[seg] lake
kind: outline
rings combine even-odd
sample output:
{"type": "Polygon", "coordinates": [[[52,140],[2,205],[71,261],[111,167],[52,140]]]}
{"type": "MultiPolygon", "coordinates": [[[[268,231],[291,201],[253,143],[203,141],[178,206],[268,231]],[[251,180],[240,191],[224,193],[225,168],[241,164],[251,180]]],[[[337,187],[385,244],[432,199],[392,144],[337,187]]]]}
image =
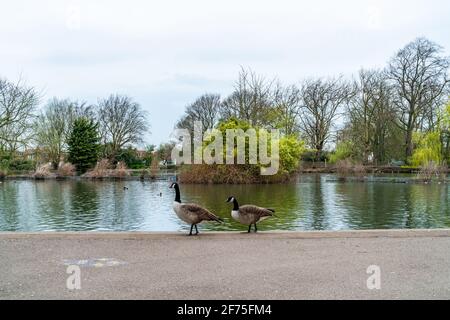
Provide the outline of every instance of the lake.
{"type": "MultiPolygon", "coordinates": [[[[229,195],[235,196],[241,204],[251,203],[275,209],[277,217],[264,221],[258,225],[258,230],[333,230],[435,228],[450,227],[450,192],[447,184],[428,184],[373,182],[344,182],[329,181],[334,176],[324,175],[307,175],[300,178],[298,182],[286,184],[260,185],[180,185],[182,202],[195,202],[203,205],[226,220],[224,224],[203,223],[198,230],[244,230],[248,228],[233,221],[230,215],[231,205],[224,202],[229,195]]],[[[170,183],[166,181],[86,181],[82,180],[48,181],[19,180],[0,182],[0,231],[188,231],[188,226],[179,221],[172,209],[174,190],[168,188],[170,183]]]]}

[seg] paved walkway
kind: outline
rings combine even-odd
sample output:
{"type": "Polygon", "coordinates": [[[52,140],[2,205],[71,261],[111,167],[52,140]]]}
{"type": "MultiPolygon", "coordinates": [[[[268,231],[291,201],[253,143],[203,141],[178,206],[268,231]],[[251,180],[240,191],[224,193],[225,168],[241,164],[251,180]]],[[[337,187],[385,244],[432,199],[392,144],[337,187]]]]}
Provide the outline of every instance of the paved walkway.
{"type": "Polygon", "coordinates": [[[376,299],[381,298],[450,299],[450,229],[422,230],[330,232],[278,232],[251,234],[222,232],[218,233],[203,233],[195,238],[179,233],[0,233],[0,299],[30,298],[35,299],[86,299],[253,299],[376,299]],[[67,289],[67,265],[78,265],[81,274],[80,281],[81,289],[67,289]],[[380,267],[380,289],[368,290],[367,285],[367,269],[371,264],[380,267]]]}

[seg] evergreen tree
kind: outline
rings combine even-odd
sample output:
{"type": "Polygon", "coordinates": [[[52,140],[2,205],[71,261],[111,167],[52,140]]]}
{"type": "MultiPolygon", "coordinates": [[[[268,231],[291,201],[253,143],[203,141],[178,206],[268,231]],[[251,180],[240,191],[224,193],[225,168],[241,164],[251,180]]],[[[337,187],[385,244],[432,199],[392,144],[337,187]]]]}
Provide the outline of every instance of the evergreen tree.
{"type": "Polygon", "coordinates": [[[67,142],[69,155],[68,160],[73,164],[74,164],[79,172],[84,173],[90,168],[94,166],[98,159],[100,144],[99,145],[100,138],[98,132],[98,125],[96,124],[92,120],[85,117],[82,117],[74,121],[73,127],[67,142]]]}

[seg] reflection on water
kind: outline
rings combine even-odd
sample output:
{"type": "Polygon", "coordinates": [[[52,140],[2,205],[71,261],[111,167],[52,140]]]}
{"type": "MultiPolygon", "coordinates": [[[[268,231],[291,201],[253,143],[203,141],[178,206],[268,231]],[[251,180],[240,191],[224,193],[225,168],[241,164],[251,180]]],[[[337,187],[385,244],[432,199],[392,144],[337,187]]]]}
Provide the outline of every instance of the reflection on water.
{"type": "MultiPolygon", "coordinates": [[[[436,185],[385,183],[347,183],[329,182],[326,175],[322,176],[304,176],[298,183],[273,185],[181,185],[182,201],[200,203],[225,219],[225,224],[206,223],[202,226],[202,230],[244,230],[248,228],[233,221],[230,216],[231,205],[224,202],[229,195],[235,195],[241,204],[251,203],[275,209],[278,217],[261,222],[259,230],[326,230],[408,228],[433,228],[450,227],[449,189],[447,185],[436,185]]],[[[80,231],[84,230],[117,231],[166,231],[187,230],[187,226],[178,220],[172,210],[173,190],[168,188],[169,182],[128,181],[108,182],[70,181],[6,181],[0,184],[0,231],[80,231]]]]}

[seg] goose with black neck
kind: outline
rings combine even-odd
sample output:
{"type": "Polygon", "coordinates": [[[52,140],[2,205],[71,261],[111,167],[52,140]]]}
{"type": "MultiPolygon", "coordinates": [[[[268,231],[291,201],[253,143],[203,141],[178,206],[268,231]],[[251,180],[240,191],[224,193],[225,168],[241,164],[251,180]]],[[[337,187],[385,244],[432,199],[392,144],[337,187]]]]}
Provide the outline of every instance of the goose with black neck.
{"type": "Polygon", "coordinates": [[[223,220],[208,210],[204,208],[197,204],[191,203],[182,203],[181,198],[180,189],[178,183],[175,182],[171,184],[170,188],[175,189],[175,197],[173,205],[173,210],[181,220],[191,225],[189,235],[193,235],[192,230],[194,227],[196,232],[195,235],[199,233],[196,225],[204,221],[213,221],[221,223],[223,220]]]}
{"type": "Polygon", "coordinates": [[[255,234],[257,231],[257,223],[263,220],[274,216],[275,210],[261,207],[253,205],[247,205],[239,206],[237,199],[233,196],[231,196],[225,201],[233,204],[233,208],[231,212],[231,215],[233,219],[243,224],[248,225],[248,233],[252,232],[251,231],[251,226],[254,225],[255,234]]]}

